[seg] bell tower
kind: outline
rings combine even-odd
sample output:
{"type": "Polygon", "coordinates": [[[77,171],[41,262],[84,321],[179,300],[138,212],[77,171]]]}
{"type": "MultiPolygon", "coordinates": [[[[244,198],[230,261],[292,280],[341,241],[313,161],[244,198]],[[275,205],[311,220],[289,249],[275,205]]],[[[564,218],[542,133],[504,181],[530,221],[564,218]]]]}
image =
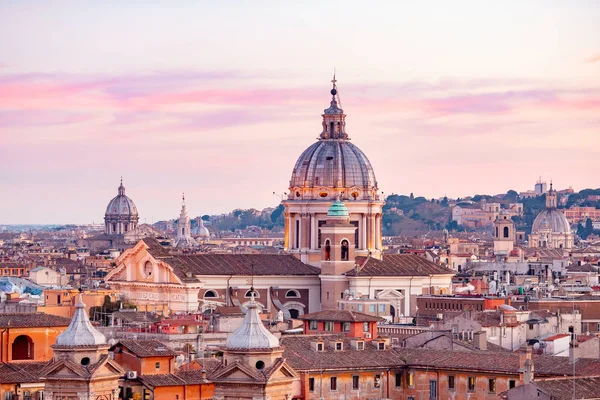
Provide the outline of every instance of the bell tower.
{"type": "Polygon", "coordinates": [[[350,223],[349,213],[345,205],[338,198],[329,208],[325,222],[321,229],[321,297],[322,309],[336,309],[338,299],[343,299],[343,293],[348,287],[348,281],[344,274],[354,268],[355,262],[355,244],[354,240],[355,234],[355,226],[350,223]]]}
{"type": "Polygon", "coordinates": [[[510,217],[510,215],[505,209],[499,213],[498,217],[494,222],[494,255],[509,255],[514,248],[515,236],[515,230],[514,223],[510,217]]]}

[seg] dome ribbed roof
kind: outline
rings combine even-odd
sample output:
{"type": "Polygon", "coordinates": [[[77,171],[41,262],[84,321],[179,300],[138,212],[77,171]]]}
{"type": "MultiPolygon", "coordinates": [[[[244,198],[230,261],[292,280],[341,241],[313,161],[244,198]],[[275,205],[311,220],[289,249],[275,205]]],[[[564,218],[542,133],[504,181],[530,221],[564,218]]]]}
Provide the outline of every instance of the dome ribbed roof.
{"type": "Polygon", "coordinates": [[[80,294],[76,306],[75,304],[76,309],[72,319],[67,329],[56,338],[56,345],[61,346],[77,346],[102,345],[107,343],[106,337],[91,324],[82,299],[82,295],[80,294]]]}
{"type": "Polygon", "coordinates": [[[547,208],[539,213],[537,217],[536,217],[532,226],[532,233],[552,232],[553,233],[563,233],[570,234],[571,230],[570,225],[566,217],[562,212],[555,208],[547,208]]]}
{"type": "Polygon", "coordinates": [[[366,190],[378,187],[373,168],[367,157],[358,147],[346,140],[340,139],[319,140],[306,149],[298,159],[293,170],[290,187],[336,187],[347,188],[358,187],[366,190]]]}
{"type": "Polygon", "coordinates": [[[245,350],[275,348],[279,347],[279,339],[266,329],[260,318],[258,310],[258,306],[254,300],[254,295],[252,295],[250,303],[247,305],[247,309],[244,320],[241,326],[228,337],[226,343],[226,347],[233,350],[245,350]]]}
{"type": "Polygon", "coordinates": [[[349,213],[347,208],[338,198],[329,208],[327,214],[327,216],[334,217],[349,217],[349,213]]]}
{"type": "Polygon", "coordinates": [[[118,189],[118,195],[109,201],[105,215],[108,216],[138,216],[138,212],[136,207],[134,203],[130,198],[125,195],[125,189],[121,180],[121,184],[118,189]]]}

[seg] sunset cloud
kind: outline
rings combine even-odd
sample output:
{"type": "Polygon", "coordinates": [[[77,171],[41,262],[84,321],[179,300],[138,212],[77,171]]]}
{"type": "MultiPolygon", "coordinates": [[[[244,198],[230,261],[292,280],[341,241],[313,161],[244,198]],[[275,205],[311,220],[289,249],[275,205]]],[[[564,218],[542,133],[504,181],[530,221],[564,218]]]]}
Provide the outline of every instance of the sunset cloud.
{"type": "Polygon", "coordinates": [[[585,63],[593,63],[600,62],[600,54],[598,54],[593,56],[592,56],[585,60],[585,63]]]}

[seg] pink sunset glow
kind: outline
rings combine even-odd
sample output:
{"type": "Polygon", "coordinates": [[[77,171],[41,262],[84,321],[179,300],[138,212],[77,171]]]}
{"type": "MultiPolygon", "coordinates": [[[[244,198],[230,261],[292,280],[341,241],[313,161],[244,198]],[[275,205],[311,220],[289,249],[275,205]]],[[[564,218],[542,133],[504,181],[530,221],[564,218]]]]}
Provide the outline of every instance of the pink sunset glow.
{"type": "Polygon", "coordinates": [[[0,182],[6,190],[0,210],[0,223],[85,223],[101,221],[107,201],[116,194],[120,175],[144,222],[176,217],[179,211],[180,193],[185,191],[191,216],[227,212],[235,208],[275,206],[279,200],[272,193],[286,192],[296,157],[318,137],[322,111],[329,106],[330,79],[335,66],[350,137],[370,158],[384,193],[413,193],[428,197],[455,196],[529,190],[539,175],[554,181],[559,188],[571,186],[577,189],[599,186],[600,152],[600,4],[581,2],[529,2],[502,6],[467,1],[434,6],[387,3],[364,11],[362,3],[295,4],[292,9],[276,2],[254,6],[242,2],[226,7],[184,1],[176,7],[165,1],[152,7],[106,5],[89,1],[54,5],[9,3],[0,5],[0,182]]]}

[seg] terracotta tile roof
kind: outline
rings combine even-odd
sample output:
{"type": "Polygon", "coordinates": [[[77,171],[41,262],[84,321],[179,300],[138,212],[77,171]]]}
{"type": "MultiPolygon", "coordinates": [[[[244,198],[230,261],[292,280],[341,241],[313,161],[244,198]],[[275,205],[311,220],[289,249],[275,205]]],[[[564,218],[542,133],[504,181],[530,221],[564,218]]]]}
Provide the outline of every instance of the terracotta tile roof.
{"type": "Polygon", "coordinates": [[[111,351],[118,347],[125,347],[133,354],[139,357],[156,357],[158,356],[173,357],[177,355],[177,353],[158,340],[121,340],[111,347],[111,351]]]}
{"type": "Polygon", "coordinates": [[[1,384],[34,383],[41,382],[40,377],[42,370],[47,366],[49,362],[25,362],[21,363],[16,362],[4,363],[0,364],[0,382],[1,384]]]}
{"type": "Polygon", "coordinates": [[[237,306],[218,306],[212,314],[216,314],[220,316],[241,316],[245,315],[241,309],[237,306]]]}
{"type": "Polygon", "coordinates": [[[544,341],[553,341],[567,337],[571,337],[570,336],[569,334],[558,334],[542,339],[544,341]]]}
{"type": "Polygon", "coordinates": [[[323,310],[325,311],[316,312],[299,316],[298,319],[303,320],[310,321],[314,320],[319,321],[346,322],[378,322],[382,320],[382,318],[373,316],[366,314],[352,311],[348,310],[323,310]]]}
{"type": "Polygon", "coordinates": [[[284,357],[289,365],[298,371],[307,370],[336,369],[387,368],[400,367],[406,365],[398,355],[397,350],[392,349],[384,350],[377,350],[372,343],[365,342],[364,350],[356,350],[352,349],[350,339],[342,335],[308,335],[284,336],[281,341],[284,351],[284,357]],[[316,351],[312,349],[311,342],[320,339],[325,342],[324,351],[316,351]],[[330,347],[328,342],[334,340],[344,342],[342,351],[335,351],[330,347]]]}
{"type": "Polygon", "coordinates": [[[541,389],[546,393],[552,395],[552,400],[570,400],[574,398],[579,399],[595,399],[600,398],[600,377],[579,377],[581,378],[570,379],[566,378],[560,379],[553,379],[534,381],[533,384],[541,389]],[[575,396],[573,396],[573,387],[575,387],[575,396]]]}
{"type": "Polygon", "coordinates": [[[187,383],[185,380],[174,374],[151,374],[149,375],[145,375],[139,376],[139,380],[148,385],[153,387],[176,386],[182,386],[187,383]]]}
{"type": "Polygon", "coordinates": [[[176,373],[177,377],[185,382],[185,384],[190,385],[208,383],[208,381],[202,378],[202,374],[201,370],[191,370],[181,371],[181,370],[176,373]]]}
{"type": "Polygon", "coordinates": [[[199,371],[204,370],[208,372],[211,371],[221,364],[222,360],[215,358],[206,358],[204,359],[196,359],[186,364],[184,364],[180,367],[179,371],[199,371]]]}
{"type": "Polygon", "coordinates": [[[588,263],[589,264],[567,266],[567,271],[570,272],[582,272],[599,273],[598,268],[588,263]]]}
{"type": "Polygon", "coordinates": [[[0,328],[16,328],[39,327],[47,327],[68,326],[72,322],[70,318],[52,315],[39,312],[33,313],[12,313],[0,314],[0,328]]]}
{"type": "Polygon", "coordinates": [[[126,323],[142,323],[146,324],[149,323],[151,324],[159,321],[159,318],[154,314],[145,312],[129,311],[121,311],[113,313],[114,318],[120,319],[126,323]]]}
{"type": "Polygon", "coordinates": [[[198,281],[196,275],[253,275],[299,275],[320,275],[320,269],[303,263],[292,255],[250,254],[215,254],[171,255],[154,239],[145,238],[143,240],[152,256],[170,265],[181,281],[198,281]],[[252,266],[254,264],[254,272],[252,266]]]}
{"type": "Polygon", "coordinates": [[[424,276],[446,274],[454,275],[454,271],[440,266],[420,256],[412,254],[395,254],[393,255],[384,255],[382,260],[368,257],[356,257],[356,262],[359,266],[358,269],[353,269],[345,274],[349,276],[424,276]]]}

